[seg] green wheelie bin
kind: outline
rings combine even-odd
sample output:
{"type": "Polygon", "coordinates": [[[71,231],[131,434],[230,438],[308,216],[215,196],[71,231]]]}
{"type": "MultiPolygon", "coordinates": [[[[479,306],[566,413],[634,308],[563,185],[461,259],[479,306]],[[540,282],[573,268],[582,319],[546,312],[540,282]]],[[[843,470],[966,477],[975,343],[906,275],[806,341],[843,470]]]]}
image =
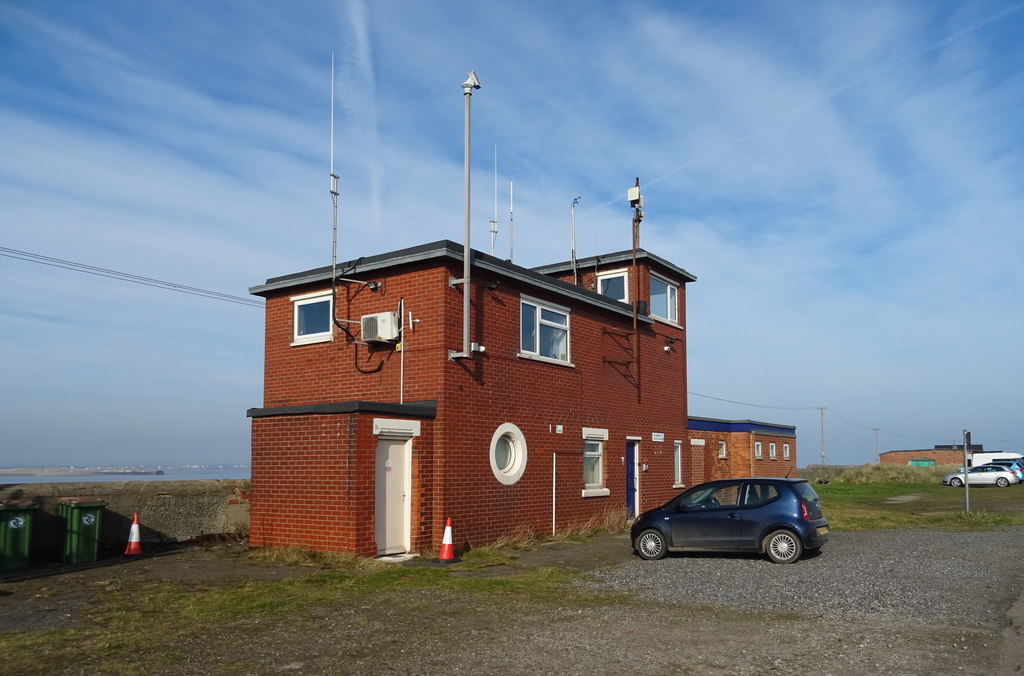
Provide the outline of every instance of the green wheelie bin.
{"type": "Polygon", "coordinates": [[[94,497],[63,497],[58,499],[58,513],[64,524],[63,562],[74,564],[93,562],[97,560],[103,512],[107,502],[94,497]]]}
{"type": "Polygon", "coordinates": [[[27,567],[30,561],[31,537],[32,524],[34,511],[39,506],[29,501],[10,500],[0,503],[0,569],[7,570],[19,569],[27,567]]]}

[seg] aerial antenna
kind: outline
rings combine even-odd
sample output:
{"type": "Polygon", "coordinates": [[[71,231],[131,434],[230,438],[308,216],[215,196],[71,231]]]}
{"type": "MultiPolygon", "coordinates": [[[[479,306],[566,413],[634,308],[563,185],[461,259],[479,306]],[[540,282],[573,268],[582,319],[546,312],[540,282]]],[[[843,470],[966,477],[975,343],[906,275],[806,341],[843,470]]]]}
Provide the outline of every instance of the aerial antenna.
{"type": "Polygon", "coordinates": [[[490,255],[494,255],[495,242],[498,231],[498,223],[497,219],[498,215],[497,171],[497,146],[495,143],[494,150],[494,218],[490,222],[490,255]]]}
{"type": "Polygon", "coordinates": [[[332,321],[339,326],[335,312],[337,291],[337,221],[339,189],[338,184],[339,177],[334,170],[334,96],[335,78],[334,55],[332,51],[331,60],[331,93],[330,116],[330,165],[329,169],[330,183],[330,192],[333,205],[332,216],[332,321]]]}
{"type": "Polygon", "coordinates": [[[514,213],[513,206],[513,182],[510,180],[510,200],[509,223],[509,254],[508,261],[513,262],[513,237],[514,233],[513,222],[513,217],[514,213]]]}
{"type": "Polygon", "coordinates": [[[571,207],[571,254],[570,259],[573,272],[573,283],[577,285],[579,284],[576,257],[576,239],[575,216],[575,209],[581,198],[581,196],[577,196],[573,201],[571,207]]]}

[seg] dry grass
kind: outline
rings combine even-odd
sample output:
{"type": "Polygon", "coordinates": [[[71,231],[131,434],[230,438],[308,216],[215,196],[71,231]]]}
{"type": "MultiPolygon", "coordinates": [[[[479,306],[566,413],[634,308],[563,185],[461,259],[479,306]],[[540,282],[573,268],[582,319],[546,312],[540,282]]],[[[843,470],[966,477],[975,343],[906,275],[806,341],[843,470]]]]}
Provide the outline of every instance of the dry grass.
{"type": "Polygon", "coordinates": [[[893,483],[891,484],[939,483],[944,475],[957,471],[959,465],[947,465],[927,467],[900,465],[885,465],[869,463],[864,465],[852,467],[836,466],[813,466],[800,470],[800,476],[814,483],[823,484],[837,483],[860,484],[893,483]]]}
{"type": "Polygon", "coordinates": [[[554,534],[541,534],[536,529],[525,526],[521,526],[491,543],[472,548],[461,555],[465,562],[480,566],[489,566],[514,563],[517,556],[516,551],[533,548],[544,543],[574,541],[580,541],[598,533],[621,532],[627,528],[626,512],[625,507],[619,508],[608,508],[600,514],[584,521],[573,523],[554,534]]]}
{"type": "Polygon", "coordinates": [[[370,557],[360,557],[350,553],[336,552],[321,552],[304,550],[297,547],[262,547],[249,549],[247,555],[253,562],[263,565],[290,566],[302,566],[328,570],[340,570],[352,572],[373,572],[386,565],[370,557]]]}

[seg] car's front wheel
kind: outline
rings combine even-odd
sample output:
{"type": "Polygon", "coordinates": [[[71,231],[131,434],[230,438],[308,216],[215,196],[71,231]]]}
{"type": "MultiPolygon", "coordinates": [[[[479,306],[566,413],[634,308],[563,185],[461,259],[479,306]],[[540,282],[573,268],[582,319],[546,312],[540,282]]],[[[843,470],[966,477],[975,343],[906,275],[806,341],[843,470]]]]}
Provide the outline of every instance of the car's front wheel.
{"type": "Polygon", "coordinates": [[[793,532],[786,530],[777,530],[768,535],[763,542],[765,552],[773,562],[782,564],[793,563],[800,558],[803,548],[801,541],[793,532]]]}
{"type": "Polygon", "coordinates": [[[1009,484],[1009,480],[1004,477],[998,477],[996,481],[996,485],[999,487],[1007,487],[1009,484]]]}
{"type": "Polygon", "coordinates": [[[667,543],[664,535],[659,531],[655,529],[649,529],[642,532],[636,539],[634,543],[634,547],[639,556],[643,559],[648,560],[655,560],[663,558],[667,552],[667,543]]]}
{"type": "Polygon", "coordinates": [[[950,485],[954,487],[959,487],[963,486],[963,480],[957,477],[953,477],[955,478],[950,479],[950,485]]]}

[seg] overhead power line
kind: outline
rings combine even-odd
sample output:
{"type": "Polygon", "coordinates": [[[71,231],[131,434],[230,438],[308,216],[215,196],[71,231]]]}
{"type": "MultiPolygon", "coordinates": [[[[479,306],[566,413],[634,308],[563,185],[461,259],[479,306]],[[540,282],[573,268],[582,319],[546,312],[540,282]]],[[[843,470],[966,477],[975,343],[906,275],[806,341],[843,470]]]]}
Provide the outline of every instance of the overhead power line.
{"type": "Polygon", "coordinates": [[[833,410],[829,409],[834,417],[847,424],[862,429],[885,433],[894,436],[912,440],[929,442],[934,443],[941,443],[941,440],[934,439],[903,434],[875,427],[863,425],[849,420],[838,414],[833,410]]]}
{"type": "Polygon", "coordinates": [[[779,406],[763,405],[743,402],[720,398],[702,394],[691,391],[687,391],[689,395],[735,404],[753,407],[770,409],[785,410],[815,410],[821,408],[820,406],[779,406]]]}
{"type": "Polygon", "coordinates": [[[734,404],[759,408],[782,410],[816,410],[823,411],[827,409],[834,418],[851,426],[913,440],[936,443],[941,441],[936,439],[903,434],[871,426],[863,425],[852,421],[836,413],[834,409],[821,406],[778,406],[757,404],[721,398],[689,391],[688,395],[734,404]]]}
{"type": "Polygon", "coordinates": [[[32,253],[4,247],[0,247],[0,256],[8,257],[89,274],[168,290],[217,300],[256,307],[264,308],[264,301],[253,298],[233,295],[132,274],[32,253]]]}

